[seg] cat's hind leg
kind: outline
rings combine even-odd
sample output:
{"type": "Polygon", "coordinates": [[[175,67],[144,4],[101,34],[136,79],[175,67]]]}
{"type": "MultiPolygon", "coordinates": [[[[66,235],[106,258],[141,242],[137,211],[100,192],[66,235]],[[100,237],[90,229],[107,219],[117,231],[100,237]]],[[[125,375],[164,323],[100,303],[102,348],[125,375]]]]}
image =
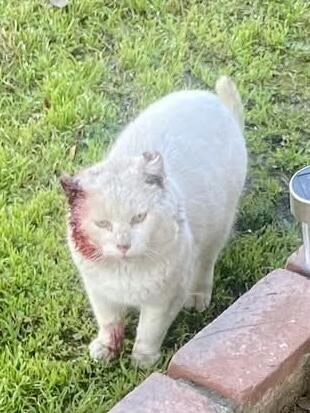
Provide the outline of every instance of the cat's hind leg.
{"type": "Polygon", "coordinates": [[[213,237],[205,242],[200,252],[197,267],[193,279],[192,287],[187,299],[185,306],[185,308],[194,308],[199,311],[204,311],[210,305],[213,287],[214,269],[217,259],[229,236],[233,220],[233,214],[231,217],[227,217],[223,228],[217,230],[213,237]]]}
{"type": "Polygon", "coordinates": [[[187,299],[185,303],[185,309],[194,308],[198,311],[203,311],[210,305],[211,299],[213,286],[214,270],[214,266],[218,255],[211,257],[206,257],[203,259],[201,261],[194,278],[191,290],[189,291],[187,299]]]}
{"type": "Polygon", "coordinates": [[[215,264],[227,238],[229,231],[223,231],[224,235],[221,239],[215,240],[211,243],[206,244],[201,251],[197,261],[196,268],[194,273],[192,285],[185,303],[185,308],[194,308],[198,311],[204,311],[210,304],[212,295],[215,264]]]}

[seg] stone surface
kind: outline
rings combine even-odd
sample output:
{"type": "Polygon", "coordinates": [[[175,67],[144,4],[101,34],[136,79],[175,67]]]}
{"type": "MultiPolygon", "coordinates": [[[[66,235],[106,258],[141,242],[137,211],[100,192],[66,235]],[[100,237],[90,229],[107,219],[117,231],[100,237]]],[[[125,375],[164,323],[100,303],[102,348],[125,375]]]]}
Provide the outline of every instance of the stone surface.
{"type": "Polygon", "coordinates": [[[168,372],[171,377],[187,379],[206,388],[210,389],[242,406],[254,405],[271,393],[274,388],[280,389],[288,376],[292,374],[305,356],[310,350],[310,280],[303,276],[286,270],[276,270],[260,281],[208,326],[199,333],[187,344],[178,351],[171,361],[168,372]]]}
{"type": "MultiPolygon", "coordinates": [[[[306,392],[309,387],[309,354],[308,354],[302,358],[291,374],[285,377],[285,379],[278,382],[268,390],[260,400],[254,405],[250,403],[245,405],[243,404],[241,409],[242,413],[272,413],[281,412],[285,408],[292,405],[298,398],[306,392]]],[[[238,413],[240,413],[239,409],[238,413]]]]}
{"type": "Polygon", "coordinates": [[[186,385],[175,381],[170,378],[160,374],[154,373],[140,385],[117,404],[110,412],[111,413],[185,413],[216,413],[222,410],[216,410],[212,408],[208,398],[186,385]]]}
{"type": "Polygon", "coordinates": [[[304,248],[302,245],[300,248],[289,257],[286,264],[286,268],[291,271],[296,272],[305,276],[310,277],[310,266],[306,264],[305,259],[304,248]]]}

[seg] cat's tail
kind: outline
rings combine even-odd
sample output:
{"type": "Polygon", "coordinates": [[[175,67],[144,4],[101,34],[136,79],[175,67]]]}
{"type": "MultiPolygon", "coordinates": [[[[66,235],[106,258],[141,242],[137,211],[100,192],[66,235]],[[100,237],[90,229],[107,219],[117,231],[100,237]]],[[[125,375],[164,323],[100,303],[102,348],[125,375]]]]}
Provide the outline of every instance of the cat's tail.
{"type": "Polygon", "coordinates": [[[220,76],[216,82],[215,90],[220,99],[231,112],[238,123],[242,131],[244,128],[244,118],[243,107],[240,95],[237,88],[235,84],[229,77],[225,76],[220,76]]]}

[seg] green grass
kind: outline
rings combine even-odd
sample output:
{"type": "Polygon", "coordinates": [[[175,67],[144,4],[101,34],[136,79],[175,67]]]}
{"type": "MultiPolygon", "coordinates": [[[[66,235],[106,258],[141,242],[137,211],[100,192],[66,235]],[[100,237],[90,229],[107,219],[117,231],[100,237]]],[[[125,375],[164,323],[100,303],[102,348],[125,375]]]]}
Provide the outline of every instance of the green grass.
{"type": "Polygon", "coordinates": [[[246,106],[246,134],[250,156],[249,177],[235,232],[217,266],[214,299],[209,311],[202,315],[183,310],[165,340],[163,360],[154,369],[164,370],[173,352],[205,324],[211,320],[268,271],[284,265],[286,258],[300,242],[299,230],[289,215],[287,182],[292,173],[309,161],[310,149],[310,75],[309,70],[310,6],[306,0],[237,0],[183,1],[169,0],[69,1],[69,7],[61,10],[49,7],[47,0],[12,0],[0,3],[0,270],[0,412],[78,413],[105,412],[149,373],[136,370],[130,366],[129,356],[136,319],[129,317],[129,333],[122,356],[108,366],[90,362],[86,347],[95,333],[95,326],[85,294],[65,246],[65,203],[56,179],[61,170],[74,171],[99,159],[122,125],[149,102],[175,89],[212,87],[217,76],[223,73],[231,75],[238,84],[246,106]]]}

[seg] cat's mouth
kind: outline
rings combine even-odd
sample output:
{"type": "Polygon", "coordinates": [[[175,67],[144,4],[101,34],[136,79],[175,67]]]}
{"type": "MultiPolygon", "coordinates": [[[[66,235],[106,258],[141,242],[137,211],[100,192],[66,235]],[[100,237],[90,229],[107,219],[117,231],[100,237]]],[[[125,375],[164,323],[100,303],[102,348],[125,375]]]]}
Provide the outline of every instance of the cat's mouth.
{"type": "Polygon", "coordinates": [[[131,261],[134,257],[132,255],[124,254],[115,254],[114,256],[114,254],[109,257],[111,258],[121,262],[126,262],[131,261]]]}

